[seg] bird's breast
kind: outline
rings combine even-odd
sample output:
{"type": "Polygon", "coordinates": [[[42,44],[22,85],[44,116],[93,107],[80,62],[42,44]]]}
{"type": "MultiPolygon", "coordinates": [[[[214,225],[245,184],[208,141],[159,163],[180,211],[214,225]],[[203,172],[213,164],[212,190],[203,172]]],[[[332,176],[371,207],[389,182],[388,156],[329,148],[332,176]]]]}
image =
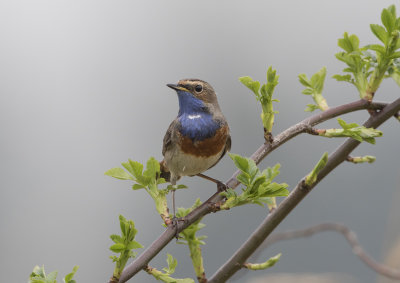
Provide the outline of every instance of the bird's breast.
{"type": "Polygon", "coordinates": [[[192,113],[185,113],[178,117],[180,126],[179,129],[179,133],[183,136],[189,138],[194,141],[202,141],[209,138],[215,136],[216,132],[221,126],[220,122],[213,119],[213,117],[210,113],[198,112],[194,112],[192,113]]]}
{"type": "Polygon", "coordinates": [[[191,155],[198,157],[203,157],[218,156],[224,151],[229,133],[229,129],[227,125],[223,125],[214,131],[213,135],[210,136],[201,140],[194,140],[189,137],[191,136],[186,136],[181,134],[180,139],[180,147],[183,153],[191,155]]]}

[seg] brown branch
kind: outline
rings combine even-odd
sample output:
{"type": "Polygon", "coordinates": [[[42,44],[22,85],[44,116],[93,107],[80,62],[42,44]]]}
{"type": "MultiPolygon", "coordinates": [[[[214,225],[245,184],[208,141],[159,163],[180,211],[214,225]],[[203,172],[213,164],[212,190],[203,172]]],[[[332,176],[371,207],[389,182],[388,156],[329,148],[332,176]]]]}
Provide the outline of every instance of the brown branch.
{"type": "Polygon", "coordinates": [[[400,279],[400,270],[389,267],[376,261],[370,256],[367,254],[359,243],[356,234],[351,230],[343,224],[335,223],[323,223],[305,229],[297,230],[292,230],[281,232],[274,233],[269,236],[260,247],[260,249],[264,249],[273,244],[280,241],[294,239],[302,237],[309,237],[317,233],[328,231],[334,231],[342,234],[348,242],[352,248],[352,252],[362,260],[365,264],[376,272],[382,275],[392,279],[400,279]]]}
{"type": "MultiPolygon", "coordinates": [[[[383,109],[388,103],[378,102],[369,102],[365,100],[360,100],[332,108],[314,115],[296,124],[274,137],[273,142],[263,144],[255,151],[251,157],[258,165],[266,156],[274,150],[299,134],[304,132],[311,127],[325,121],[347,113],[365,109],[383,109]]],[[[205,202],[185,217],[185,221],[178,223],[176,228],[170,226],[143,252],[138,257],[138,258],[126,267],[123,272],[120,279],[120,283],[124,283],[145,267],[150,261],[154,257],[174,238],[177,229],[178,233],[205,215],[213,212],[213,204],[222,201],[223,199],[218,192],[213,195],[205,202]]],[[[226,183],[227,186],[234,189],[240,184],[235,177],[241,172],[236,171],[226,183]]],[[[276,211],[274,211],[273,215],[276,215],[276,211]]]]}
{"type": "MultiPolygon", "coordinates": [[[[291,192],[289,196],[280,203],[276,210],[269,214],[252,234],[224,265],[219,268],[213,276],[209,279],[208,283],[226,282],[233,274],[237,272],[248,258],[262,243],[278,225],[317,184],[334,169],[346,159],[346,157],[361,143],[349,137],[340,147],[331,154],[325,167],[319,172],[316,182],[309,186],[305,185],[304,179],[299,182],[295,189],[291,192]]],[[[400,99],[398,99],[384,108],[376,115],[370,117],[364,125],[366,127],[371,127],[376,128],[400,110],[400,99]]]]}

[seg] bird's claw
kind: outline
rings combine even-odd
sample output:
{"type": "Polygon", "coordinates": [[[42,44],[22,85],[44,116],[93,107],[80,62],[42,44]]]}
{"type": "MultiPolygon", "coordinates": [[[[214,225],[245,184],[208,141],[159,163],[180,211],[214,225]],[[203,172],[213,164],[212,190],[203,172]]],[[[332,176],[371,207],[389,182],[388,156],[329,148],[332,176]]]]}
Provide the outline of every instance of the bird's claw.
{"type": "Polygon", "coordinates": [[[177,240],[182,237],[179,236],[178,227],[178,223],[181,222],[185,222],[186,224],[187,220],[186,217],[176,218],[178,217],[174,216],[171,221],[172,227],[176,228],[175,229],[175,237],[177,240]]]}

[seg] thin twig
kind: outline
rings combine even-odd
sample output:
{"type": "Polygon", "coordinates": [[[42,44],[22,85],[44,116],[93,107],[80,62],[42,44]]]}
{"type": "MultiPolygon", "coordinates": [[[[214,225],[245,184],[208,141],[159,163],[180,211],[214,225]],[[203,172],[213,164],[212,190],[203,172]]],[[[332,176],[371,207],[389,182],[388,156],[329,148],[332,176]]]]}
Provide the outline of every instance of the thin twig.
{"type": "MultiPolygon", "coordinates": [[[[330,155],[326,166],[322,169],[318,175],[316,182],[309,186],[305,185],[304,179],[300,181],[290,195],[281,202],[275,211],[269,214],[238,250],[234,253],[230,259],[221,266],[209,280],[208,283],[216,283],[225,282],[234,274],[238,271],[251,254],[255,251],[277,226],[297,205],[321,180],[346,159],[346,157],[361,143],[349,137],[341,146],[330,155]]],[[[366,127],[371,127],[376,128],[400,110],[400,98],[389,104],[376,115],[370,117],[364,125],[366,127]]]]}
{"type": "Polygon", "coordinates": [[[269,236],[259,248],[260,251],[275,243],[280,241],[306,237],[309,237],[317,233],[328,231],[334,231],[342,234],[348,242],[352,248],[352,252],[362,260],[365,264],[378,273],[389,278],[400,280],[400,270],[389,267],[376,261],[370,256],[367,254],[359,243],[355,232],[351,230],[346,226],[342,224],[336,223],[323,223],[305,229],[297,230],[292,230],[281,232],[274,233],[269,236]]]}
{"type": "MultiPolygon", "coordinates": [[[[266,143],[262,145],[255,151],[251,157],[258,165],[266,156],[274,150],[299,134],[304,132],[311,127],[328,120],[347,113],[365,109],[385,109],[387,103],[381,102],[369,102],[365,100],[359,100],[350,103],[331,108],[323,112],[316,114],[296,124],[279,134],[275,136],[272,143],[266,143]]],[[[120,283],[124,283],[145,267],[150,261],[154,257],[174,238],[175,234],[180,232],[205,215],[213,212],[211,203],[218,203],[224,199],[217,192],[205,202],[186,216],[184,222],[178,222],[177,227],[169,227],[143,252],[138,257],[138,258],[126,267],[123,272],[120,279],[120,283]]],[[[229,188],[235,189],[239,184],[236,177],[240,172],[236,171],[226,183],[229,188]]],[[[276,210],[269,215],[277,215],[276,210]]]]}

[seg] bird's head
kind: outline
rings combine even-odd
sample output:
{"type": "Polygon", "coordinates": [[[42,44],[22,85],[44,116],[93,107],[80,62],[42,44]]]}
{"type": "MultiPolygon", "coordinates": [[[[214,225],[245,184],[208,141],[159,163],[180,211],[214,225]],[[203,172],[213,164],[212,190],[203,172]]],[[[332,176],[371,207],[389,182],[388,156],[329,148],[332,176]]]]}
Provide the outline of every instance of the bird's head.
{"type": "Polygon", "coordinates": [[[202,112],[207,112],[212,113],[215,111],[220,111],[216,95],[214,90],[211,85],[204,81],[197,79],[184,79],[175,84],[167,84],[167,86],[173,89],[177,92],[179,101],[179,115],[184,114],[182,113],[190,114],[202,112]]]}

